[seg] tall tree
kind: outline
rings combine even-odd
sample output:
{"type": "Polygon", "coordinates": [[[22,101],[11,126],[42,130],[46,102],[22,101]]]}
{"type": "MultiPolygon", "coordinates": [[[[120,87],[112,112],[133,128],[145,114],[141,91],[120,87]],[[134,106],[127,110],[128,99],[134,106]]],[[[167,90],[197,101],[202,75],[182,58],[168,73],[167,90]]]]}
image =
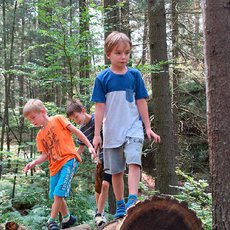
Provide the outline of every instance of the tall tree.
{"type": "Polygon", "coordinates": [[[179,57],[179,45],[178,41],[179,33],[178,11],[177,13],[178,0],[172,0],[172,18],[171,22],[172,28],[172,58],[173,62],[172,79],[173,77],[172,84],[172,99],[173,117],[174,137],[175,138],[174,145],[175,155],[179,155],[178,141],[179,121],[179,86],[180,72],[178,69],[177,64],[179,57]]]}
{"type": "MultiPolygon", "coordinates": [[[[104,0],[104,38],[106,38],[111,32],[115,30],[119,30],[120,18],[119,9],[116,5],[118,2],[118,0],[104,0]]],[[[105,55],[105,64],[107,65],[109,64],[109,60],[108,60],[105,55]]]]}
{"type": "Polygon", "coordinates": [[[121,16],[120,23],[121,23],[120,27],[120,31],[126,34],[129,38],[131,34],[129,22],[129,16],[130,12],[129,5],[129,0],[125,0],[124,2],[123,0],[123,4],[120,9],[121,9],[121,16]]]}
{"type": "MultiPolygon", "coordinates": [[[[119,0],[104,0],[104,38],[106,38],[111,32],[115,30],[119,30],[120,19],[119,14],[119,9],[116,5],[118,1],[119,0]]],[[[116,203],[114,194],[112,188],[112,186],[110,186],[109,193],[108,202],[109,200],[109,213],[114,214],[116,210],[116,203]]],[[[107,65],[110,63],[106,56],[107,55],[104,55],[105,61],[105,65],[107,65]]]]}
{"type": "Polygon", "coordinates": [[[218,1],[212,0],[204,0],[203,5],[204,27],[205,49],[206,88],[207,100],[208,132],[209,154],[211,172],[212,184],[213,210],[213,230],[226,230],[230,229],[230,192],[229,188],[230,166],[229,150],[230,148],[230,129],[229,125],[230,121],[230,74],[229,70],[230,62],[230,49],[229,36],[230,26],[229,22],[230,18],[230,6],[229,1],[222,0],[218,1]]]}
{"type": "Polygon", "coordinates": [[[147,6],[144,13],[144,28],[143,32],[142,47],[142,54],[141,63],[143,66],[146,62],[147,56],[147,52],[148,44],[147,46],[148,36],[148,13],[147,6]]]}
{"type": "Polygon", "coordinates": [[[151,73],[152,81],[152,91],[154,107],[154,120],[155,128],[156,132],[160,134],[161,138],[161,143],[157,151],[156,158],[156,171],[157,175],[156,180],[156,188],[162,193],[167,194],[171,194],[175,193],[175,189],[169,186],[177,184],[177,180],[175,172],[175,151],[174,147],[173,126],[173,121],[171,109],[171,100],[169,82],[169,77],[167,53],[166,34],[166,27],[165,6],[164,0],[148,0],[149,31],[151,65],[162,63],[160,65],[161,69],[158,73],[154,72],[151,73]]]}
{"type": "Polygon", "coordinates": [[[7,42],[6,37],[7,39],[6,29],[7,31],[6,24],[6,19],[5,12],[6,14],[5,7],[5,1],[3,1],[3,34],[4,54],[4,67],[6,71],[4,74],[5,84],[5,98],[4,109],[3,124],[1,134],[2,134],[1,139],[1,150],[3,149],[4,139],[5,133],[6,135],[7,152],[8,151],[10,150],[10,134],[9,115],[10,99],[12,104],[13,98],[10,98],[12,95],[11,91],[11,87],[12,73],[8,73],[7,71],[11,68],[13,68],[14,60],[13,53],[14,55],[14,48],[15,28],[16,18],[17,4],[18,6],[17,1],[15,1],[14,6],[12,23],[11,32],[9,36],[10,38],[10,42],[9,47],[10,45],[9,52],[9,58],[8,60],[7,53],[7,42]]]}
{"type": "Polygon", "coordinates": [[[89,12],[86,0],[80,0],[79,2],[80,22],[80,39],[79,46],[82,51],[80,55],[80,61],[79,66],[80,70],[79,73],[81,82],[80,83],[80,93],[83,95],[85,95],[89,93],[87,89],[88,89],[87,85],[83,82],[86,82],[83,80],[89,78],[89,64],[90,64],[89,47],[90,40],[89,33],[89,12]]]}

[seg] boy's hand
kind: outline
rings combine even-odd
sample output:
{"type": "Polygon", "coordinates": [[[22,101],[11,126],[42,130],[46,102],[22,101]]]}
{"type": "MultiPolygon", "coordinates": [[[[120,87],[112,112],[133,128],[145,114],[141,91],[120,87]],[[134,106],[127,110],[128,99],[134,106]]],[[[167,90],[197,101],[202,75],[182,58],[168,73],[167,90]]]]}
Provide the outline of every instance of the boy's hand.
{"type": "Polygon", "coordinates": [[[24,171],[26,174],[28,171],[29,170],[35,166],[35,163],[33,161],[29,163],[25,166],[24,171]]]}
{"type": "Polygon", "coordinates": [[[95,149],[97,152],[97,149],[102,147],[102,142],[101,137],[99,134],[98,136],[94,136],[93,143],[95,149]]]}
{"type": "Polygon", "coordinates": [[[92,159],[94,159],[98,156],[97,155],[94,148],[93,147],[89,147],[88,149],[92,156],[92,159]]]}
{"type": "Polygon", "coordinates": [[[150,129],[146,129],[146,134],[148,138],[149,139],[153,138],[155,143],[159,143],[161,140],[160,136],[155,133],[150,129]]]}

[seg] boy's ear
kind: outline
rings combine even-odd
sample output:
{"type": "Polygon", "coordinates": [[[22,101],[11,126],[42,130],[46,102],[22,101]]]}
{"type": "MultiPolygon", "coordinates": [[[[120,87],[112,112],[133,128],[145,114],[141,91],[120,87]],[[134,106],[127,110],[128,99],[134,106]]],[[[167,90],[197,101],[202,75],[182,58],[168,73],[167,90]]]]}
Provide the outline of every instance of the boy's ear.
{"type": "Polygon", "coordinates": [[[40,110],[42,114],[46,114],[46,110],[44,109],[42,109],[40,110]]]}
{"type": "Polygon", "coordinates": [[[108,59],[110,59],[110,53],[106,53],[107,60],[108,59]]]}
{"type": "Polygon", "coordinates": [[[85,113],[86,111],[84,107],[82,107],[82,111],[80,112],[85,113]]]}

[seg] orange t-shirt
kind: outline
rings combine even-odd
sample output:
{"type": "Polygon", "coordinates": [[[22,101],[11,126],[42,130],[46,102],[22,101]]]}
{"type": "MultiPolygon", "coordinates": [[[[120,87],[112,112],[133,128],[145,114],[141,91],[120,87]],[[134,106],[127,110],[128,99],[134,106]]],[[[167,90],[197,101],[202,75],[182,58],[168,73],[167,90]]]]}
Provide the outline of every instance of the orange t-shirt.
{"type": "Polygon", "coordinates": [[[70,123],[67,118],[61,115],[57,115],[49,118],[48,123],[46,127],[40,129],[38,133],[36,138],[37,150],[46,154],[47,154],[49,163],[50,175],[52,176],[56,174],[61,168],[65,163],[71,159],[76,158],[78,162],[81,162],[81,157],[77,152],[75,146],[71,133],[67,128],[70,123]]]}

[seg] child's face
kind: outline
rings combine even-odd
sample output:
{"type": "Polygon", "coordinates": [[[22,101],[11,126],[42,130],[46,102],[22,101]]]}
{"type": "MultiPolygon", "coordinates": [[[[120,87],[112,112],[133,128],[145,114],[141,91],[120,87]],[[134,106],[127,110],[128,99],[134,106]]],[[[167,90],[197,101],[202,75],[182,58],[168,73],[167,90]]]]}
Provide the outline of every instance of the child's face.
{"type": "Polygon", "coordinates": [[[80,112],[74,112],[70,117],[69,115],[70,120],[74,121],[76,124],[83,125],[85,122],[85,115],[84,111],[80,112]]]}
{"type": "Polygon", "coordinates": [[[43,111],[37,112],[33,111],[31,112],[25,117],[30,123],[36,127],[40,127],[44,126],[45,122],[45,112],[43,111]]]}
{"type": "Polygon", "coordinates": [[[122,69],[126,68],[126,66],[129,60],[131,48],[129,43],[127,42],[121,42],[116,46],[114,47],[110,53],[107,53],[107,58],[111,61],[111,65],[115,68],[122,70],[122,69]]]}

